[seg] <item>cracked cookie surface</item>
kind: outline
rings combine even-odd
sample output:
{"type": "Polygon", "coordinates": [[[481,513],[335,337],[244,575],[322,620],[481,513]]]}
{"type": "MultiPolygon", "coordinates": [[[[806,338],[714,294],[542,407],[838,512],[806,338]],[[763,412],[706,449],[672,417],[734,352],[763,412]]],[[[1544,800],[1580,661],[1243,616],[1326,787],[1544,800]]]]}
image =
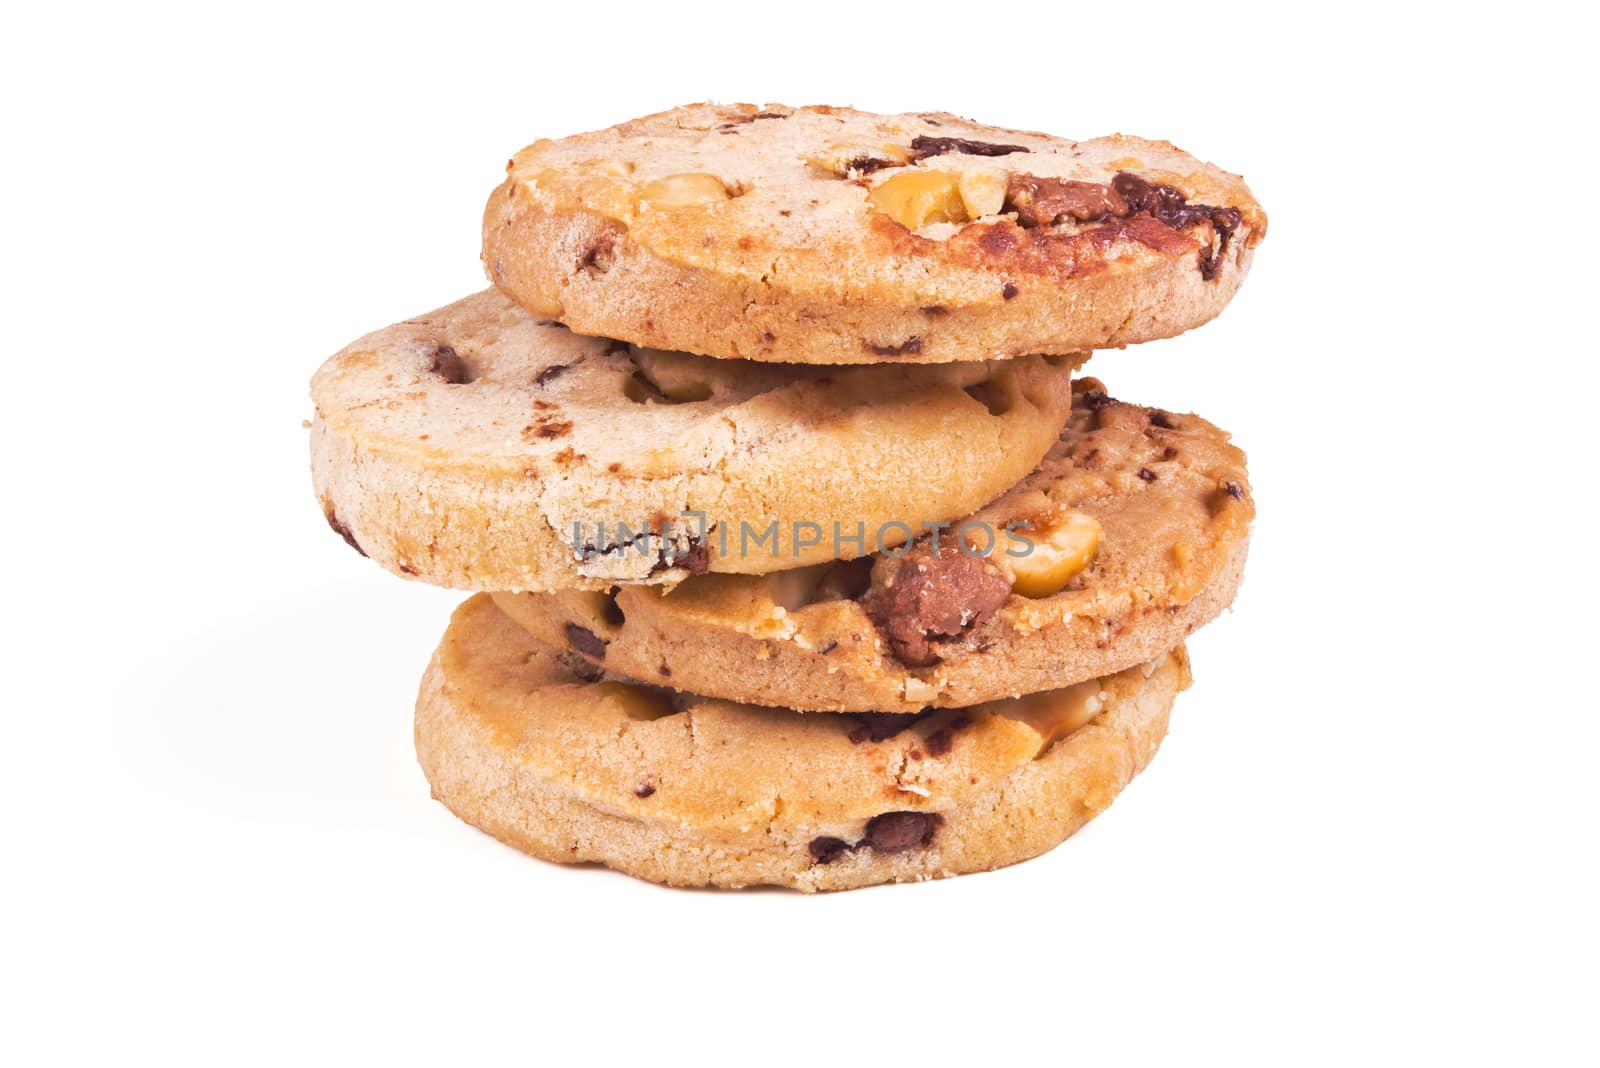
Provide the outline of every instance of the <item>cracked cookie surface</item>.
{"type": "MultiPolygon", "coordinates": [[[[355,549],[396,573],[446,587],[496,591],[598,588],[617,583],[670,584],[701,571],[757,573],[832,559],[836,542],[795,524],[840,522],[844,530],[953,518],[991,500],[1027,473],[1051,445],[1070,409],[1072,358],[1038,357],[936,368],[886,366],[831,369],[716,360],[582,336],[530,314],[493,289],[361,338],[328,360],[312,379],[311,451],[314,486],[330,527],[355,549]],[[728,530],[764,533],[777,524],[771,541],[725,537],[728,530]]],[[[872,551],[844,541],[842,553],[872,551]]]]}
{"type": "Polygon", "coordinates": [[[1139,667],[1048,695],[917,716],[819,716],[666,693],[606,676],[573,653],[539,643],[479,594],[458,608],[421,684],[416,711],[416,752],[435,796],[464,820],[537,857],[562,862],[597,862],[646,879],[680,886],[778,884],[811,892],[988,870],[1027,859],[1054,847],[1103,809],[1152,758],[1163,737],[1173,699],[1189,682],[1187,657],[1181,646],[1139,667]]]}
{"type": "Polygon", "coordinates": [[[987,126],[942,113],[880,115],[843,108],[697,104],[645,117],[604,130],[535,143],[517,154],[485,206],[482,259],[491,281],[525,305],[585,333],[722,357],[802,363],[942,362],[1112,347],[1175,335],[1218,315],[1242,282],[1267,219],[1242,179],[1164,143],[1120,135],[1083,141],[987,126]]]}
{"type": "Polygon", "coordinates": [[[1219,429],[1199,417],[1115,401],[1094,379],[1079,379],[1072,416],[1043,463],[1017,485],[970,517],[997,533],[1019,518],[1044,526],[1064,514],[1099,538],[1075,566],[1056,572],[1058,587],[1019,592],[1000,576],[1024,561],[993,563],[954,552],[948,541],[939,560],[920,542],[898,560],[887,557],[763,576],[706,575],[692,578],[669,592],[647,589],[496,596],[503,609],[541,639],[566,648],[574,626],[594,639],[581,650],[606,669],[648,682],[732,700],[824,711],[914,712],[925,707],[955,707],[1048,689],[1128,668],[1157,656],[1228,607],[1242,578],[1253,506],[1243,453],[1219,429]]]}

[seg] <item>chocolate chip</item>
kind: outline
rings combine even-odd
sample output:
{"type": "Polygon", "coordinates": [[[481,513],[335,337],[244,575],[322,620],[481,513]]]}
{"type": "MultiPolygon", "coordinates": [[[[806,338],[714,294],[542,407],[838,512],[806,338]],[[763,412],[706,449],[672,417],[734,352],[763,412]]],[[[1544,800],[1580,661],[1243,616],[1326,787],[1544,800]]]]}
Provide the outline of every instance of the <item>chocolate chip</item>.
{"type": "Polygon", "coordinates": [[[606,652],[606,643],[593,632],[577,624],[570,623],[564,628],[570,646],[579,653],[597,660],[604,659],[606,652]]]}
{"type": "Polygon", "coordinates": [[[885,168],[903,166],[899,161],[867,155],[862,155],[853,158],[845,164],[845,174],[852,176],[864,176],[885,168]]]}
{"type": "Polygon", "coordinates": [[[953,733],[947,726],[930,733],[924,742],[928,753],[935,758],[943,757],[950,752],[953,742],[953,733]]]}
{"type": "Polygon", "coordinates": [[[446,384],[456,385],[470,383],[473,377],[469,365],[450,345],[439,344],[431,356],[429,371],[443,379],[446,384]]]}
{"type": "Polygon", "coordinates": [[[643,784],[634,791],[636,797],[643,799],[652,796],[656,791],[656,787],[651,784],[643,784]]]}
{"type": "Polygon", "coordinates": [[[1236,500],[1241,501],[1245,500],[1245,493],[1243,488],[1240,484],[1233,482],[1226,482],[1225,489],[1229,496],[1236,500]]]}
{"type": "Polygon", "coordinates": [[[911,148],[914,158],[919,160],[952,152],[962,154],[990,157],[1002,156],[1014,153],[1028,153],[1030,149],[1021,145],[993,143],[953,137],[932,137],[925,135],[919,135],[911,141],[911,148]]]}
{"type": "Polygon", "coordinates": [[[618,590],[614,588],[605,593],[601,606],[601,615],[603,620],[612,627],[622,627],[625,622],[625,616],[617,600],[618,590]]]}
{"type": "Polygon", "coordinates": [[[1006,282],[1002,287],[1001,293],[1004,300],[1010,300],[1017,296],[1019,289],[1014,283],[1006,282]]]}
{"type": "Polygon", "coordinates": [[[1158,476],[1153,471],[1146,467],[1140,467],[1137,473],[1139,478],[1144,482],[1148,483],[1156,481],[1158,476]]]}
{"type": "Polygon", "coordinates": [[[571,368],[568,364],[555,364],[541,370],[535,377],[535,384],[541,387],[546,386],[571,368]]]}
{"type": "Polygon", "coordinates": [[[817,864],[829,864],[850,850],[851,846],[843,840],[835,837],[824,836],[813,839],[808,845],[809,852],[817,864]]]}
{"type": "Polygon", "coordinates": [[[658,666],[658,674],[663,677],[672,677],[672,671],[669,665],[664,662],[658,666]]]}
{"type": "Polygon", "coordinates": [[[847,735],[851,743],[860,744],[867,741],[879,742],[895,736],[909,727],[919,718],[919,713],[895,713],[870,712],[852,714],[851,718],[861,724],[847,735]]]}
{"type": "Polygon", "coordinates": [[[604,234],[589,247],[579,261],[579,269],[590,271],[596,274],[605,274],[611,269],[616,257],[617,235],[609,232],[604,234]]]}
{"type": "Polygon", "coordinates": [[[1097,412],[1118,402],[1104,392],[1095,391],[1078,394],[1075,398],[1075,404],[1091,412],[1097,412]]]}
{"type": "Polygon", "coordinates": [[[1164,429],[1176,429],[1176,425],[1172,420],[1171,415],[1165,411],[1158,409],[1149,409],[1149,421],[1152,426],[1158,427],[1164,429]]]}
{"type": "Polygon", "coordinates": [[[368,556],[356,540],[351,530],[338,517],[330,501],[324,503],[324,511],[325,519],[332,530],[336,533],[353,549],[364,558],[368,556]]]}
{"type": "Polygon", "coordinates": [[[918,335],[913,335],[899,344],[881,345],[865,342],[868,349],[876,355],[885,356],[895,356],[905,354],[919,354],[922,350],[922,338],[918,335]]]}
{"type": "Polygon", "coordinates": [[[880,814],[874,817],[867,823],[862,843],[879,852],[890,853],[903,852],[930,844],[940,820],[937,814],[910,811],[898,811],[880,814]]]}
{"type": "Polygon", "coordinates": [[[818,653],[825,656],[829,654],[837,648],[839,644],[837,640],[831,640],[818,649],[818,653]]]}
{"type": "Polygon", "coordinates": [[[659,552],[657,558],[650,571],[652,575],[674,568],[684,569],[691,575],[705,574],[709,569],[709,544],[695,538],[690,538],[688,549],[676,551],[664,546],[659,552]]]}

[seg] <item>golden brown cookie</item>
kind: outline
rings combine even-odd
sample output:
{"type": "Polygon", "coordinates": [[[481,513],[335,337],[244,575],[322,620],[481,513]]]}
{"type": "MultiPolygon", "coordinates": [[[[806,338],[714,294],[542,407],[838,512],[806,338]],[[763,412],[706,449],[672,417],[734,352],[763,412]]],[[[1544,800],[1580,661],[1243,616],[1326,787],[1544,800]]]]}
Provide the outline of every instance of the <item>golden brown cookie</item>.
{"type": "Polygon", "coordinates": [[[585,337],[531,315],[492,289],[362,338],[328,360],[312,380],[311,452],[315,488],[328,522],[350,545],[392,571],[441,586],[485,590],[539,590],[673,582],[697,572],[764,572],[870,552],[877,542],[853,543],[848,536],[862,527],[896,544],[905,524],[958,517],[999,495],[1029,471],[1052,444],[1069,410],[1071,358],[1042,357],[943,367],[806,368],[709,359],[585,337]]]}
{"type": "Polygon", "coordinates": [[[1267,220],[1242,179],[1163,143],[1119,135],[1083,141],[982,125],[944,113],[879,115],[842,108],[696,104],[578,136],[536,142],[510,160],[507,179],[489,198],[483,224],[483,260],[492,281],[527,307],[582,332],[715,356],[802,363],[945,362],[1112,347],[1174,335],[1217,316],[1243,280],[1267,220]]]}
{"type": "Polygon", "coordinates": [[[1163,738],[1174,696],[1189,683],[1183,647],[1116,675],[1034,698],[916,716],[820,716],[706,700],[605,678],[579,657],[538,643],[480,594],[459,607],[421,685],[416,712],[416,751],[435,795],[460,817],[519,849],[551,861],[600,863],[652,881],[686,886],[775,884],[813,892],[987,870],[1028,859],[1054,847],[1108,805],[1153,756],[1163,738]]]}
{"type": "Polygon", "coordinates": [[[670,591],[644,589],[495,596],[501,607],[543,641],[577,650],[612,672],[721,699],[825,711],[913,712],[925,707],[957,707],[1048,689],[1115,672],[1157,656],[1228,607],[1241,580],[1253,507],[1243,453],[1221,431],[1201,418],[1115,401],[1092,379],[1083,379],[1067,428],[1037,470],[971,518],[961,552],[956,546],[960,525],[945,531],[937,557],[925,537],[898,559],[887,553],[849,564],[824,565],[768,576],[707,575],[690,579],[670,591]],[[1026,556],[1003,532],[1018,519],[1032,524],[1033,552],[1026,556]],[[984,528],[996,535],[992,551],[982,555],[984,528]]]}

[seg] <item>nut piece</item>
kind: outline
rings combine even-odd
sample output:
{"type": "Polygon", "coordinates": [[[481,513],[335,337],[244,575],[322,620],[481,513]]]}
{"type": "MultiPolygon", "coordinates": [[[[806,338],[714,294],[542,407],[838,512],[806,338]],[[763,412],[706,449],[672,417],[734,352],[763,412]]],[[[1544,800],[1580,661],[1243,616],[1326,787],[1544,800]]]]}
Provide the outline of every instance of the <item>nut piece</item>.
{"type": "Polygon", "coordinates": [[[684,403],[707,400],[712,396],[712,388],[706,378],[703,358],[684,353],[666,351],[648,348],[636,348],[631,351],[630,359],[644,376],[644,381],[633,384],[645,387],[645,395],[631,397],[637,401],[656,400],[672,403],[684,403]],[[650,390],[659,393],[659,397],[648,396],[650,390]]]}
{"type": "Polygon", "coordinates": [[[615,682],[602,682],[598,687],[602,698],[619,703],[628,717],[635,720],[648,721],[666,717],[675,713],[675,709],[665,694],[642,686],[615,682]]]}
{"type": "Polygon", "coordinates": [[[611,159],[595,159],[579,164],[577,169],[582,173],[599,176],[610,177],[625,177],[631,174],[636,168],[636,164],[630,161],[611,159]]]}
{"type": "Polygon", "coordinates": [[[563,303],[556,297],[540,291],[535,290],[528,293],[522,301],[533,314],[542,318],[553,319],[559,319],[564,313],[563,303]]]}
{"type": "Polygon", "coordinates": [[[893,176],[873,188],[867,195],[872,209],[888,216],[912,231],[929,224],[942,222],[961,223],[971,220],[955,175],[943,172],[927,170],[910,170],[893,176]]]}
{"type": "Polygon", "coordinates": [[[1000,538],[993,559],[1011,572],[1013,593],[1030,598],[1048,597],[1060,591],[1072,577],[1088,565],[1093,558],[1102,536],[1101,525],[1090,516],[1074,511],[1068,511],[1046,523],[1035,522],[1033,530],[1018,530],[1022,538],[1008,534],[1000,538]]]}
{"type": "Polygon", "coordinates": [[[681,173],[664,177],[646,185],[640,193],[641,203],[660,210],[671,210],[710,205],[728,200],[730,195],[724,183],[714,175],[703,173],[681,173]]]}
{"type": "Polygon", "coordinates": [[[969,216],[974,219],[998,214],[1002,209],[1008,185],[1007,178],[997,174],[973,171],[961,174],[958,180],[959,193],[969,216]]]}
{"type": "Polygon", "coordinates": [[[977,706],[973,711],[984,712],[1022,722],[1033,728],[1041,736],[1040,755],[1056,741],[1087,724],[1099,713],[1105,703],[1100,679],[1094,679],[1065,688],[991,702],[977,706]]]}

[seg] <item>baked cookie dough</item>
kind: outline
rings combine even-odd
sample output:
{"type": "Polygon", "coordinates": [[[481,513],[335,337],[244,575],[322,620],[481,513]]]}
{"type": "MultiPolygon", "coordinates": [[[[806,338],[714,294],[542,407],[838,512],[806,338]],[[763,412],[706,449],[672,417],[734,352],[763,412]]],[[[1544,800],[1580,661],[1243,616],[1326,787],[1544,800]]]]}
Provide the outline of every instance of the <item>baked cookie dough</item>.
{"type": "Polygon", "coordinates": [[[831,369],[717,360],[585,337],[532,315],[492,289],[369,335],[330,358],[312,379],[311,459],[315,489],[329,525],[355,549],[393,572],[445,587],[494,591],[596,588],[625,583],[672,583],[697,572],[761,573],[874,551],[877,534],[893,545],[920,521],[953,519],[993,499],[1030,471],[1053,443],[1070,409],[1073,358],[1044,356],[934,368],[886,366],[831,369]],[[849,539],[860,527],[872,532],[862,544],[849,539]]]}
{"type": "Polygon", "coordinates": [[[480,594],[459,607],[421,685],[416,711],[416,752],[435,796],[462,819],[537,857],[560,862],[597,862],[651,881],[685,886],[774,884],[811,892],[990,870],[1038,855],[1058,844],[1103,809],[1152,758],[1163,738],[1174,696],[1190,682],[1182,646],[1129,670],[1051,694],[917,716],[821,716],[707,700],[609,679],[578,656],[537,642],[480,594]]]}
{"type": "Polygon", "coordinates": [[[485,207],[482,256],[491,281],[529,308],[584,333],[721,357],[822,364],[942,362],[1115,347],[1179,334],[1218,315],[1237,289],[1266,230],[1266,217],[1242,179],[1161,142],[1119,135],[1082,141],[982,125],[944,113],[879,115],[842,108],[696,104],[564,139],[539,141],[518,153],[485,207]]]}
{"type": "Polygon", "coordinates": [[[1095,379],[1079,379],[1073,412],[1062,435],[1035,472],[971,518],[964,545],[983,549],[985,527],[997,537],[988,557],[957,551],[958,524],[945,531],[937,556],[926,537],[896,558],[892,555],[765,576],[704,575],[666,591],[643,588],[495,597],[501,608],[543,641],[577,651],[608,671],[721,699],[822,711],[914,712],[926,707],[959,707],[1048,689],[1115,672],[1158,656],[1228,607],[1241,580],[1253,507],[1243,453],[1220,430],[1201,418],[1115,401],[1095,379]],[[1031,522],[1034,553],[1013,560],[999,549],[1008,523],[1031,522]]]}

